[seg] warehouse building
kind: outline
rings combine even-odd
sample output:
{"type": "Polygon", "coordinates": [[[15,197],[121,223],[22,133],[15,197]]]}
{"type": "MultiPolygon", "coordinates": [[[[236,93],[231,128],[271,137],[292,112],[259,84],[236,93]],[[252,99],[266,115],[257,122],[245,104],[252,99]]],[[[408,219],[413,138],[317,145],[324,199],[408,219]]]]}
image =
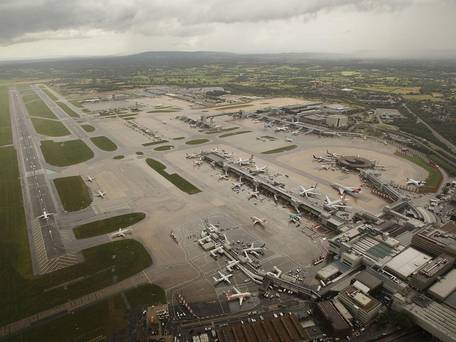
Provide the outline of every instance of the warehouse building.
{"type": "Polygon", "coordinates": [[[423,290],[427,288],[433,284],[440,276],[450,270],[453,266],[455,259],[449,255],[443,254],[429,262],[424,266],[416,273],[411,278],[410,285],[419,290],[423,290]]]}
{"type": "Polygon", "coordinates": [[[405,280],[417,271],[432,259],[432,257],[419,251],[415,249],[410,247],[395,257],[385,265],[385,268],[392,273],[402,279],[405,280]]]}
{"type": "Polygon", "coordinates": [[[430,295],[439,300],[443,301],[453,293],[456,289],[456,269],[454,269],[449,272],[440,280],[430,287],[428,291],[430,295]]]}
{"type": "Polygon", "coordinates": [[[452,256],[456,257],[456,238],[454,234],[446,232],[445,231],[429,227],[414,235],[412,239],[412,246],[434,256],[437,256],[443,253],[446,253],[452,256]]]}

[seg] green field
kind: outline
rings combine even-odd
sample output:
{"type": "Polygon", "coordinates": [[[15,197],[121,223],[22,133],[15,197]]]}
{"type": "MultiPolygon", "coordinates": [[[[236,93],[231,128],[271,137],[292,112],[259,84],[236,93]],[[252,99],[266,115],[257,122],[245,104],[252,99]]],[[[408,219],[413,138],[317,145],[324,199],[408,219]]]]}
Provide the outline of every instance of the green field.
{"type": "Polygon", "coordinates": [[[174,174],[170,174],[166,172],[166,166],[158,161],[153,159],[149,158],[145,160],[149,166],[166,179],[173,184],[182,191],[186,193],[192,195],[201,192],[200,190],[179,175],[175,173],[174,174]]]}
{"type": "Polygon", "coordinates": [[[61,202],[63,206],[66,211],[77,211],[86,208],[91,204],[92,200],[90,193],[88,188],[84,182],[81,176],[73,176],[67,177],[54,179],[54,183],[60,198],[61,202]]]}
{"type": "Polygon", "coordinates": [[[55,142],[51,140],[41,141],[41,149],[44,157],[47,163],[51,165],[58,166],[62,167],[80,163],[91,159],[94,155],[92,151],[82,140],[72,140],[61,142],[55,142]]]}
{"type": "Polygon", "coordinates": [[[161,146],[154,148],[155,151],[166,151],[171,150],[175,147],[172,145],[165,145],[161,146]]]}
{"type": "Polygon", "coordinates": [[[95,129],[92,125],[86,124],[82,124],[81,126],[85,131],[89,133],[95,131],[95,129]]]}
{"type": "Polygon", "coordinates": [[[406,155],[395,153],[398,155],[412,162],[428,171],[428,175],[425,181],[426,182],[425,186],[431,188],[435,188],[439,186],[443,179],[443,177],[440,171],[436,168],[429,164],[427,161],[420,157],[416,155],[406,155]]]}
{"type": "Polygon", "coordinates": [[[182,140],[186,138],[184,137],[177,137],[173,138],[173,140],[182,140]]]}
{"type": "Polygon", "coordinates": [[[166,303],[166,297],[162,288],[152,284],[145,284],[123,292],[124,296],[118,294],[102,301],[83,308],[71,314],[60,317],[35,326],[5,341],[12,342],[58,341],[66,342],[95,340],[98,337],[108,337],[114,333],[119,334],[126,330],[128,323],[126,316],[129,312],[126,301],[132,310],[139,310],[151,305],[157,305],[166,303]]]}
{"type": "Polygon", "coordinates": [[[283,152],[295,149],[298,146],[296,145],[288,145],[290,146],[286,146],[270,150],[262,152],[262,154],[271,154],[283,152]]]}
{"type": "Polygon", "coordinates": [[[253,131],[247,130],[243,131],[240,131],[228,133],[223,134],[218,137],[221,138],[233,136],[241,134],[249,133],[253,131]]]}
{"type": "Polygon", "coordinates": [[[131,213],[117,216],[109,218],[88,223],[77,227],[73,230],[76,238],[79,239],[87,238],[112,232],[116,230],[130,226],[144,219],[146,214],[138,212],[136,213],[131,213]]]}
{"type": "Polygon", "coordinates": [[[32,92],[28,93],[28,92],[23,96],[23,100],[26,106],[28,112],[30,116],[35,117],[40,117],[54,119],[58,119],[52,112],[49,108],[39,97],[36,93],[32,92]]]}
{"type": "Polygon", "coordinates": [[[238,127],[232,127],[221,129],[209,129],[209,130],[204,133],[206,134],[213,134],[227,132],[238,129],[240,127],[236,126],[238,127]]]}
{"type": "Polygon", "coordinates": [[[7,145],[12,143],[12,138],[11,123],[9,109],[9,99],[8,90],[7,86],[0,86],[0,146],[7,145]]]}
{"type": "Polygon", "coordinates": [[[113,142],[108,137],[104,136],[97,136],[99,137],[94,137],[89,139],[101,150],[111,152],[117,150],[117,145],[113,142]]]}
{"type": "Polygon", "coordinates": [[[60,121],[41,118],[37,118],[33,117],[31,120],[34,127],[37,133],[48,136],[55,137],[59,137],[69,135],[70,133],[68,130],[60,121]]]}
{"type": "Polygon", "coordinates": [[[64,103],[59,101],[58,103],[57,101],[58,106],[60,106],[62,110],[64,110],[67,114],[71,116],[71,117],[78,118],[80,117],[80,115],[71,109],[68,105],[64,103]]]}
{"type": "Polygon", "coordinates": [[[169,141],[167,140],[161,140],[157,141],[149,142],[142,144],[142,146],[151,146],[159,144],[166,143],[169,141]]]}
{"type": "Polygon", "coordinates": [[[191,140],[186,142],[187,145],[194,145],[201,144],[209,142],[209,139],[201,138],[203,139],[197,139],[191,140]]]}
{"type": "Polygon", "coordinates": [[[124,156],[122,155],[116,155],[118,156],[114,156],[113,159],[118,160],[124,159],[124,156]]]}

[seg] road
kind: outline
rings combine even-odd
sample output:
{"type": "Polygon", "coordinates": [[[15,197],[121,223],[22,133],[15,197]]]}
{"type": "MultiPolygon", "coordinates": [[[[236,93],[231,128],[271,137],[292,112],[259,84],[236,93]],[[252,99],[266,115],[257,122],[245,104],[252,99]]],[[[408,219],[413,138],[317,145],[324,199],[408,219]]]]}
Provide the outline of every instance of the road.
{"type": "Polygon", "coordinates": [[[456,153],[456,146],[449,141],[444,137],[441,135],[436,131],[428,124],[411,110],[408,108],[406,104],[403,104],[403,106],[409,113],[426,126],[437,139],[444,144],[454,153],[456,153]]]}

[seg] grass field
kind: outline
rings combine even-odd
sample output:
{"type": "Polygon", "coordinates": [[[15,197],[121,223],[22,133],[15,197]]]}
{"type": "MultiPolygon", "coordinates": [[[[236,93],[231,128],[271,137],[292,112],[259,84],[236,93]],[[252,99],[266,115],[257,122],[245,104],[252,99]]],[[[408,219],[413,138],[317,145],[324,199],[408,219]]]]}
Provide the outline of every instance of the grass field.
{"type": "Polygon", "coordinates": [[[296,145],[288,145],[290,146],[286,146],[270,150],[261,153],[264,154],[271,154],[283,152],[295,149],[298,146],[296,145]]]}
{"type": "Polygon", "coordinates": [[[380,84],[374,84],[364,87],[352,87],[355,89],[359,90],[363,90],[377,92],[381,92],[394,94],[399,95],[416,95],[420,94],[421,87],[400,87],[388,86],[380,84]]]}
{"type": "Polygon", "coordinates": [[[109,233],[119,229],[127,227],[132,225],[144,219],[146,214],[137,212],[117,216],[109,218],[88,223],[77,227],[73,230],[76,238],[79,239],[87,238],[100,235],[109,233]]]}
{"type": "Polygon", "coordinates": [[[442,102],[445,100],[440,97],[427,94],[420,94],[418,95],[403,95],[403,98],[410,101],[425,101],[438,102],[442,102]]]}
{"type": "Polygon", "coordinates": [[[88,188],[84,182],[81,176],[73,176],[67,177],[54,179],[54,184],[56,188],[63,206],[66,211],[77,211],[86,208],[91,204],[92,200],[90,193],[88,188]]]}
{"type": "Polygon", "coordinates": [[[153,159],[149,158],[145,160],[149,166],[166,179],[173,184],[182,191],[190,195],[195,194],[201,192],[200,190],[179,175],[175,173],[174,174],[170,174],[166,172],[166,166],[158,161],[153,159]]]}
{"type": "Polygon", "coordinates": [[[101,150],[111,152],[117,150],[117,145],[113,142],[108,137],[104,136],[97,136],[99,137],[94,137],[89,139],[101,150]]]}
{"type": "Polygon", "coordinates": [[[31,120],[34,127],[37,133],[40,134],[53,137],[59,137],[69,135],[71,134],[68,130],[60,121],[41,118],[37,118],[33,117],[31,120]]]}
{"type": "Polygon", "coordinates": [[[95,129],[92,125],[86,124],[82,124],[81,126],[85,131],[89,133],[95,131],[95,129]]]}
{"type": "Polygon", "coordinates": [[[122,155],[116,155],[118,156],[114,156],[113,159],[118,160],[124,159],[124,156],[122,155]]]}
{"type": "Polygon", "coordinates": [[[61,142],[55,142],[51,140],[41,141],[41,149],[44,157],[47,163],[51,165],[63,167],[80,163],[91,159],[94,155],[92,151],[82,140],[72,140],[61,142]]]}
{"type": "Polygon", "coordinates": [[[185,142],[188,145],[193,145],[202,144],[210,141],[208,140],[210,139],[201,138],[203,139],[196,139],[185,142]]]}
{"type": "Polygon", "coordinates": [[[248,130],[244,130],[246,131],[240,131],[228,133],[223,134],[218,137],[221,138],[233,136],[241,134],[249,133],[252,131],[248,130]]]}
{"type": "MultiPolygon", "coordinates": [[[[32,91],[29,93],[27,89],[26,95],[23,96],[23,100],[26,106],[28,112],[30,116],[35,117],[40,117],[54,119],[58,119],[52,112],[46,104],[41,100],[37,94],[32,91]]],[[[32,88],[27,88],[30,89],[32,88]]]]}
{"type": "Polygon", "coordinates": [[[58,99],[58,98],[52,91],[51,92],[47,86],[41,85],[40,87],[53,101],[57,101],[58,99]]]}
{"type": "Polygon", "coordinates": [[[118,334],[125,330],[128,324],[126,317],[128,314],[128,308],[125,298],[132,310],[136,310],[144,308],[148,306],[162,304],[166,303],[166,298],[163,289],[153,284],[145,284],[123,292],[124,297],[118,294],[100,302],[84,308],[69,315],[64,316],[33,327],[7,340],[9,342],[61,341],[86,341],[93,340],[98,337],[108,337],[114,333],[118,334]]]}
{"type": "Polygon", "coordinates": [[[155,151],[167,151],[172,149],[175,147],[172,145],[165,145],[161,146],[154,148],[155,151]]]}
{"type": "Polygon", "coordinates": [[[144,143],[143,142],[142,146],[151,146],[159,144],[166,143],[169,141],[167,140],[159,140],[161,141],[156,141],[144,143]]]}
{"type": "Polygon", "coordinates": [[[7,145],[12,143],[12,138],[11,123],[9,109],[9,99],[8,90],[7,86],[0,86],[0,146],[7,145]]]}
{"type": "Polygon", "coordinates": [[[428,175],[425,181],[426,182],[425,186],[431,188],[435,188],[439,186],[443,179],[443,177],[441,173],[438,169],[439,168],[434,167],[427,162],[427,161],[420,157],[416,155],[406,155],[398,153],[395,154],[398,155],[412,162],[428,171],[428,175]]]}
{"type": "Polygon", "coordinates": [[[240,127],[236,126],[238,127],[232,127],[221,129],[209,129],[209,130],[204,133],[206,134],[213,134],[227,132],[238,129],[240,127]]]}
{"type": "Polygon", "coordinates": [[[177,137],[173,138],[173,140],[182,140],[186,138],[184,137],[177,137]]]}
{"type": "Polygon", "coordinates": [[[68,105],[64,103],[59,101],[58,103],[57,101],[58,106],[63,110],[69,115],[72,117],[77,118],[81,117],[80,116],[80,115],[71,109],[68,105]]]}

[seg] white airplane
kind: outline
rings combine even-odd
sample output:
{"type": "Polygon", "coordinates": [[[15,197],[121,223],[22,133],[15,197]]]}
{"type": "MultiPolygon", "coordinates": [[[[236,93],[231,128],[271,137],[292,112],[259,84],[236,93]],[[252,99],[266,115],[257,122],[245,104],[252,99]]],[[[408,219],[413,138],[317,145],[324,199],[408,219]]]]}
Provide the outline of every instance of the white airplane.
{"type": "Polygon", "coordinates": [[[253,216],[249,218],[252,220],[253,224],[254,225],[258,224],[264,227],[267,222],[267,220],[265,219],[263,219],[253,216]]]}
{"type": "Polygon", "coordinates": [[[229,272],[233,272],[234,267],[235,267],[239,264],[239,260],[232,260],[228,262],[226,268],[229,272]]]}
{"type": "Polygon", "coordinates": [[[228,301],[239,300],[239,305],[242,306],[243,301],[248,298],[251,297],[251,293],[249,292],[241,292],[235,287],[233,287],[233,289],[234,293],[226,293],[226,297],[228,301]]]}
{"type": "Polygon", "coordinates": [[[314,185],[307,189],[302,186],[300,186],[299,194],[302,196],[308,197],[311,196],[319,196],[319,193],[315,191],[317,187],[317,184],[314,185]]]}
{"type": "Polygon", "coordinates": [[[253,261],[245,250],[244,252],[243,250],[242,255],[243,253],[246,260],[248,263],[252,263],[253,261]]]}
{"type": "Polygon", "coordinates": [[[329,163],[334,162],[334,159],[329,157],[315,155],[314,153],[313,158],[319,162],[324,162],[329,163]]]}
{"type": "Polygon", "coordinates": [[[215,248],[210,251],[210,255],[215,258],[217,258],[217,254],[222,254],[224,251],[223,246],[219,246],[215,248]]]}
{"type": "Polygon", "coordinates": [[[345,205],[343,201],[343,198],[339,198],[339,199],[332,201],[327,195],[326,198],[325,204],[328,208],[333,209],[338,209],[347,208],[349,207],[345,205]]]}
{"type": "Polygon", "coordinates": [[[233,182],[232,190],[236,191],[240,190],[243,185],[242,181],[238,182],[233,182]]]}
{"type": "Polygon", "coordinates": [[[120,228],[119,230],[112,234],[111,233],[111,238],[117,238],[119,237],[126,238],[126,235],[131,233],[131,229],[127,228],[124,229],[120,228]]]}
{"type": "Polygon", "coordinates": [[[239,158],[237,162],[235,162],[241,166],[248,165],[252,162],[251,161],[250,159],[245,159],[239,158]]]}
{"type": "Polygon", "coordinates": [[[293,142],[293,139],[289,137],[287,137],[286,140],[288,142],[293,142]]]}
{"type": "Polygon", "coordinates": [[[186,159],[192,159],[200,157],[200,154],[196,153],[190,153],[192,154],[186,153],[185,156],[186,159]]]}
{"type": "Polygon", "coordinates": [[[287,131],[288,129],[288,127],[287,126],[284,126],[280,127],[276,127],[275,130],[276,132],[287,131]]]}
{"type": "Polygon", "coordinates": [[[255,168],[250,169],[250,172],[253,173],[257,174],[260,173],[264,173],[267,169],[267,165],[263,166],[264,167],[259,167],[255,165],[255,168]]]}
{"type": "Polygon", "coordinates": [[[213,278],[215,282],[216,285],[223,281],[227,283],[227,284],[231,284],[231,281],[228,279],[233,276],[232,275],[231,273],[225,275],[220,271],[218,271],[220,278],[218,278],[214,276],[213,278]]]}
{"type": "Polygon", "coordinates": [[[418,187],[421,187],[425,185],[426,183],[425,181],[421,180],[416,180],[408,178],[407,177],[407,181],[406,185],[414,185],[418,187]]]}
{"type": "Polygon", "coordinates": [[[320,166],[320,170],[329,170],[332,166],[329,164],[323,164],[320,166]]]}
{"type": "Polygon", "coordinates": [[[43,214],[37,217],[40,218],[47,220],[50,216],[54,215],[54,213],[49,213],[45,210],[43,210],[43,214]]]}
{"type": "Polygon", "coordinates": [[[327,150],[326,153],[328,156],[335,159],[339,157],[339,155],[334,153],[332,153],[327,150]]]}
{"type": "Polygon", "coordinates": [[[91,177],[90,175],[88,176],[87,177],[87,181],[92,182],[95,180],[95,177],[91,177]]]}
{"type": "Polygon", "coordinates": [[[253,242],[252,242],[250,247],[243,249],[243,252],[246,253],[250,253],[256,256],[257,257],[259,257],[259,254],[263,254],[264,252],[264,247],[255,247],[253,242]]]}
{"type": "Polygon", "coordinates": [[[253,191],[255,192],[251,192],[249,195],[248,200],[252,199],[253,198],[259,199],[259,197],[260,193],[257,191],[253,191]]]}
{"type": "Polygon", "coordinates": [[[223,174],[221,175],[220,175],[218,179],[221,180],[228,180],[229,177],[227,176],[229,175],[223,174]]]}
{"type": "Polygon", "coordinates": [[[100,190],[98,190],[96,194],[98,197],[103,198],[105,197],[106,193],[100,190]]]}
{"type": "Polygon", "coordinates": [[[193,162],[193,166],[201,166],[202,165],[202,161],[201,160],[197,160],[193,162]]]}
{"type": "Polygon", "coordinates": [[[301,131],[301,129],[299,129],[293,132],[292,131],[292,135],[298,135],[301,131]]]}
{"type": "Polygon", "coordinates": [[[342,196],[346,194],[350,195],[354,197],[357,197],[361,191],[362,190],[361,187],[350,187],[342,185],[337,183],[334,183],[330,185],[339,192],[340,196],[342,196]]]}

